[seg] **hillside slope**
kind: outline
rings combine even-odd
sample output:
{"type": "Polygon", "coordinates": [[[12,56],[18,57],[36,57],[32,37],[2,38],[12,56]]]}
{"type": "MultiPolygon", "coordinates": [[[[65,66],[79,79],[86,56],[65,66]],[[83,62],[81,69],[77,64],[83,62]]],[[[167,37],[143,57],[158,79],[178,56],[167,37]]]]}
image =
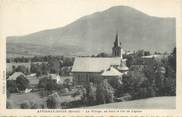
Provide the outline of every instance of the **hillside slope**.
{"type": "Polygon", "coordinates": [[[116,33],[118,32],[121,41],[126,49],[135,50],[140,49],[144,49],[154,51],[171,51],[175,44],[176,43],[175,38],[176,38],[175,33],[175,18],[162,18],[150,16],[143,13],[135,9],[125,6],[117,6],[106,10],[102,12],[98,12],[81,18],[77,20],[70,24],[60,28],[45,30],[27,35],[23,36],[12,36],[7,38],[7,52],[10,53],[15,53],[13,52],[25,54],[27,53],[30,54],[34,53],[39,54],[57,54],[61,55],[62,54],[66,55],[95,54],[101,52],[111,53],[111,48],[113,45],[116,33]]]}

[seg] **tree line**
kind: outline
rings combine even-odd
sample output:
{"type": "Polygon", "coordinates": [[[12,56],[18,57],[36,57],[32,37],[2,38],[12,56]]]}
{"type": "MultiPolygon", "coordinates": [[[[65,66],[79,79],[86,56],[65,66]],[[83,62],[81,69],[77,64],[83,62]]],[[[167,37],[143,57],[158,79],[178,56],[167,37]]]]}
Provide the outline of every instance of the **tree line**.
{"type": "MultiPolygon", "coordinates": [[[[127,74],[122,76],[122,84],[119,84],[118,80],[115,80],[118,78],[114,78],[110,80],[104,80],[96,86],[95,86],[91,83],[87,89],[87,93],[84,100],[86,105],[92,105],[108,103],[118,101],[124,101],[129,100],[140,99],[149,97],[164,96],[175,96],[176,94],[176,48],[174,48],[171,54],[167,57],[160,60],[153,59],[149,62],[145,64],[143,64],[141,58],[142,54],[135,53],[134,57],[128,62],[132,62],[130,63],[138,62],[138,63],[134,65],[130,64],[130,68],[127,74]]],[[[129,55],[125,57],[132,56],[130,55],[129,55]]]]}

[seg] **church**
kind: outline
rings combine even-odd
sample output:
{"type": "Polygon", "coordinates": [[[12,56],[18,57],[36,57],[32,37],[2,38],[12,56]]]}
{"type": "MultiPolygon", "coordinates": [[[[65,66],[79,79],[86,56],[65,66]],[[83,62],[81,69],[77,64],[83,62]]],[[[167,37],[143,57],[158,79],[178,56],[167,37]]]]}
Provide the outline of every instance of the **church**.
{"type": "Polygon", "coordinates": [[[112,49],[112,57],[103,57],[105,58],[99,57],[76,57],[72,68],[73,81],[74,85],[79,85],[88,86],[88,85],[91,81],[93,84],[97,84],[104,79],[121,78],[122,78],[122,75],[127,73],[128,72],[128,68],[126,65],[126,59],[123,59],[124,50],[123,49],[121,46],[121,44],[119,41],[119,37],[117,33],[116,35],[113,48],[112,49]]]}

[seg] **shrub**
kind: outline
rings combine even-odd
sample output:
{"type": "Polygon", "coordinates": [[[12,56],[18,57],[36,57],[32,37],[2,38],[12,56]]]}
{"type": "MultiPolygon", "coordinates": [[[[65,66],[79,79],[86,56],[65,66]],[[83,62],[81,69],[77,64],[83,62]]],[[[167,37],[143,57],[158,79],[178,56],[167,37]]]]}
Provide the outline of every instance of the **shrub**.
{"type": "Polygon", "coordinates": [[[72,87],[72,84],[70,80],[71,79],[65,79],[63,83],[63,86],[69,89],[69,91],[72,87]]]}
{"type": "Polygon", "coordinates": [[[6,104],[6,108],[9,109],[13,109],[14,106],[14,102],[8,99],[7,98],[6,104]]]}
{"type": "Polygon", "coordinates": [[[47,84],[45,88],[47,90],[56,90],[57,89],[57,85],[56,80],[48,79],[47,82],[47,84]]]}
{"type": "Polygon", "coordinates": [[[34,101],[29,101],[27,100],[25,101],[20,104],[20,108],[23,109],[38,109],[39,108],[39,104],[38,104],[34,101]]]}
{"type": "Polygon", "coordinates": [[[101,104],[105,103],[108,103],[113,102],[114,95],[114,91],[110,84],[108,83],[106,79],[102,80],[104,81],[100,81],[102,82],[98,84],[96,91],[96,95],[97,103],[100,103],[98,104],[103,103],[101,104]]]}
{"type": "Polygon", "coordinates": [[[80,91],[77,91],[75,92],[70,96],[75,97],[79,95],[80,95],[80,91]]]}
{"type": "Polygon", "coordinates": [[[18,78],[17,76],[16,83],[18,90],[22,91],[29,87],[29,80],[27,79],[22,75],[21,74],[18,78]]]}
{"type": "Polygon", "coordinates": [[[55,86],[56,90],[58,90],[62,92],[63,90],[63,93],[65,88],[64,85],[60,84],[56,84],[56,88],[55,86]]]}
{"type": "Polygon", "coordinates": [[[175,47],[172,52],[168,58],[168,62],[169,64],[172,68],[173,69],[176,71],[176,47],[175,47]]]}
{"type": "Polygon", "coordinates": [[[48,77],[45,77],[40,79],[38,84],[38,88],[45,88],[48,82],[47,78],[48,80],[48,77]]]}
{"type": "Polygon", "coordinates": [[[60,91],[60,93],[68,93],[69,92],[68,88],[62,88],[60,91]]]}
{"type": "Polygon", "coordinates": [[[29,80],[27,79],[22,75],[19,76],[19,78],[18,76],[16,80],[7,80],[7,91],[10,93],[15,93],[19,91],[17,90],[23,91],[27,88],[29,87],[29,80]]]}
{"type": "Polygon", "coordinates": [[[20,65],[14,70],[17,72],[21,72],[25,74],[29,73],[28,72],[28,70],[24,65],[20,65]]]}
{"type": "Polygon", "coordinates": [[[60,64],[58,59],[54,57],[50,57],[48,60],[48,67],[50,71],[50,73],[59,73],[60,69],[60,64]]]}
{"type": "Polygon", "coordinates": [[[40,79],[38,85],[39,88],[44,88],[46,90],[51,90],[49,91],[53,90],[57,90],[56,89],[61,87],[57,85],[56,80],[49,79],[48,77],[43,77],[45,78],[40,79]]]}
{"type": "Polygon", "coordinates": [[[54,94],[53,94],[50,96],[48,98],[46,102],[47,102],[47,108],[52,109],[56,109],[61,107],[60,100],[60,98],[58,94],[56,93],[54,94]]]}
{"type": "Polygon", "coordinates": [[[26,101],[22,103],[21,102],[20,107],[22,109],[30,109],[31,107],[30,103],[27,101],[26,101]]]}
{"type": "Polygon", "coordinates": [[[17,88],[16,81],[12,80],[7,80],[7,91],[11,93],[16,93],[17,92],[17,88]]]}
{"type": "Polygon", "coordinates": [[[36,102],[32,101],[30,101],[30,108],[33,109],[38,109],[39,107],[39,106],[36,102]]]}
{"type": "Polygon", "coordinates": [[[122,82],[121,77],[113,77],[115,78],[108,79],[108,83],[115,89],[117,89],[121,87],[122,82]]]}
{"type": "Polygon", "coordinates": [[[126,93],[125,95],[124,93],[122,97],[115,98],[113,99],[117,102],[127,101],[132,99],[132,96],[130,94],[126,93]]]}
{"type": "Polygon", "coordinates": [[[42,109],[46,108],[44,104],[40,104],[40,108],[42,109]]]}
{"type": "Polygon", "coordinates": [[[42,75],[42,72],[41,65],[37,64],[31,64],[30,72],[32,73],[36,73],[37,77],[38,76],[42,75]]]}
{"type": "Polygon", "coordinates": [[[40,89],[39,95],[42,97],[46,97],[51,94],[52,94],[52,91],[49,91],[44,89],[40,89]]]}
{"type": "Polygon", "coordinates": [[[87,95],[87,104],[90,105],[94,105],[96,102],[96,87],[93,86],[93,83],[90,83],[88,88],[87,95]]]}
{"type": "Polygon", "coordinates": [[[11,95],[12,94],[8,91],[10,90],[7,90],[6,93],[7,98],[9,98],[11,95]]]}

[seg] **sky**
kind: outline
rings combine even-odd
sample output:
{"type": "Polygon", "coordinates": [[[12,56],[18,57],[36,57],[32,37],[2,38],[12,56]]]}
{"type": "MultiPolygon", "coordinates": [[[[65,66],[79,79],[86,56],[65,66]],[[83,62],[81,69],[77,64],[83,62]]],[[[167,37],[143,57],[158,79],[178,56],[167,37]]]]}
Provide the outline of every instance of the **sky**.
{"type": "Polygon", "coordinates": [[[132,7],[145,13],[152,16],[163,17],[176,17],[176,10],[177,10],[176,6],[177,2],[174,2],[177,0],[159,0],[146,0],[0,0],[0,16],[1,33],[5,36],[24,35],[35,32],[47,29],[57,28],[58,27],[62,27],[70,23],[83,16],[91,14],[95,12],[97,12],[105,10],[113,6],[117,6],[121,5],[128,6],[132,7]]]}

